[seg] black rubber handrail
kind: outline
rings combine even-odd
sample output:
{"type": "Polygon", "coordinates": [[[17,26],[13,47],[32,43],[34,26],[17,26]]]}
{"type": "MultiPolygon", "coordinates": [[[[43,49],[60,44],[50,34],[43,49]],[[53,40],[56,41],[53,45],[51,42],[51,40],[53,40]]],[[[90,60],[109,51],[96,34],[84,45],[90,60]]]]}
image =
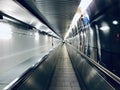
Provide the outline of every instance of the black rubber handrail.
{"type": "Polygon", "coordinates": [[[120,77],[119,77],[104,67],[98,63],[93,59],[90,58],[84,54],[80,51],[79,52],[76,48],[69,44],[71,46],[75,49],[76,49],[77,52],[82,56],[89,62],[97,68],[106,75],[108,76],[113,80],[119,85],[120,85],[120,77]]]}

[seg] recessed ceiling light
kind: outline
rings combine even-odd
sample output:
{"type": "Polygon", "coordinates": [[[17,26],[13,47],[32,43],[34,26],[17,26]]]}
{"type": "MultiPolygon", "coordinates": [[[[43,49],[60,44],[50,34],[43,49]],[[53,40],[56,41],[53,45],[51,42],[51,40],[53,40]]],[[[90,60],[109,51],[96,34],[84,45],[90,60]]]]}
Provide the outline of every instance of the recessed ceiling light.
{"type": "Polygon", "coordinates": [[[115,25],[119,24],[118,23],[117,19],[116,21],[115,19],[112,23],[115,25]]]}

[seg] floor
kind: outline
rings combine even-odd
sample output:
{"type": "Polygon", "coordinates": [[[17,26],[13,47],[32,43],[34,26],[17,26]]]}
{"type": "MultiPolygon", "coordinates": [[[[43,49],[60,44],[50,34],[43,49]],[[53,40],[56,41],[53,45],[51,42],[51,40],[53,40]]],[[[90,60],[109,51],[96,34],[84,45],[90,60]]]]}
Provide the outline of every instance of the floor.
{"type": "Polygon", "coordinates": [[[61,48],[61,51],[60,51],[58,59],[59,59],[57,63],[55,71],[53,76],[52,81],[50,85],[49,90],[81,90],[77,79],[73,68],[69,57],[67,51],[66,47],[65,46],[64,44],[61,48]]]}

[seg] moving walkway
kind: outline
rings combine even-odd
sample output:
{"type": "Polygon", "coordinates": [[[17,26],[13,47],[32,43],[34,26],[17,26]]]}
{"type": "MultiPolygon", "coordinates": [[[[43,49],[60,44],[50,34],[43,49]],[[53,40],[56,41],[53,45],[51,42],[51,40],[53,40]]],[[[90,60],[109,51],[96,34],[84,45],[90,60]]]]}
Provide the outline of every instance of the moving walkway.
{"type": "Polygon", "coordinates": [[[113,83],[109,82],[107,77],[110,77],[108,76],[107,76],[96,67],[89,62],[88,62],[85,60],[86,58],[76,50],[74,50],[74,48],[68,44],[62,44],[60,45],[49,53],[49,54],[44,57],[43,58],[41,62],[36,64],[35,66],[31,68],[25,73],[17,80],[13,83],[6,87],[5,90],[119,90],[119,77],[116,83],[115,80],[113,83]]]}

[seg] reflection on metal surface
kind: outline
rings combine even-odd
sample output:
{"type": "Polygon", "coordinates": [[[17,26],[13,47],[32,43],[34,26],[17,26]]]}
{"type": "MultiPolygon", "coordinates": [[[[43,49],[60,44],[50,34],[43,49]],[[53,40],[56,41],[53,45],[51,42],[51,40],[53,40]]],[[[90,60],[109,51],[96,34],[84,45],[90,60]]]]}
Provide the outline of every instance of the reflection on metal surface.
{"type": "Polygon", "coordinates": [[[89,69],[90,72],[86,79],[87,83],[88,81],[89,83],[90,79],[93,79],[97,73],[98,72],[94,69],[92,67],[90,71],[89,69]]]}
{"type": "Polygon", "coordinates": [[[100,31],[101,29],[104,33],[108,34],[110,29],[109,25],[105,22],[104,21],[101,25],[103,26],[100,27],[100,31]]]}
{"type": "MultiPolygon", "coordinates": [[[[41,26],[46,26],[48,28],[50,27],[48,27],[39,20],[39,19],[32,14],[29,12],[31,11],[29,11],[24,7],[16,2],[16,0],[0,0],[0,4],[1,8],[0,6],[0,11],[8,16],[9,16],[15,19],[23,22],[34,27],[35,27],[35,28],[40,30],[41,26]]],[[[3,15],[3,19],[5,19],[10,21],[17,22],[15,20],[8,18],[7,17],[3,15]]],[[[57,36],[55,37],[59,37],[50,29],[49,29],[51,33],[52,31],[52,35],[57,36]]]]}
{"type": "Polygon", "coordinates": [[[89,61],[88,58],[94,62],[96,62],[92,60],[94,59],[90,59],[90,58],[86,56],[82,53],[78,51],[77,50],[77,49],[73,47],[72,49],[72,45],[67,44],[67,46],[68,52],[71,58],[72,63],[73,61],[73,66],[75,67],[75,71],[76,71],[79,78],[78,78],[80,81],[80,83],[84,83],[84,85],[82,85],[82,88],[83,88],[85,84],[86,89],[82,89],[83,90],[115,90],[113,86],[112,86],[102,77],[101,76],[98,70],[98,69],[95,68],[94,65],[89,62],[87,61],[89,61]],[[78,53],[80,57],[76,57],[76,56],[78,53]],[[82,64],[81,61],[81,60],[85,59],[84,60],[84,64],[82,60],[82,64]],[[81,80],[82,78],[82,82],[81,80]],[[76,51],[78,52],[75,52],[76,51]]]}
{"type": "Polygon", "coordinates": [[[19,78],[17,78],[13,81],[2,90],[9,90],[7,89],[15,83],[15,82],[19,80],[19,78]]]}
{"type": "Polygon", "coordinates": [[[43,26],[43,24],[39,22],[40,23],[37,23],[35,27],[38,29],[42,26],[43,26]]]}
{"type": "Polygon", "coordinates": [[[116,21],[115,19],[112,23],[115,25],[119,24],[118,23],[117,19],[116,21]]]}
{"type": "Polygon", "coordinates": [[[80,33],[81,37],[83,37],[83,32],[80,33]]]}
{"type": "Polygon", "coordinates": [[[27,82],[28,87],[30,84],[30,86],[34,86],[35,82],[34,78],[31,77],[27,82]]]}
{"type": "Polygon", "coordinates": [[[93,36],[94,34],[94,33],[91,27],[90,28],[90,35],[93,36]]]}
{"type": "Polygon", "coordinates": [[[77,22],[81,17],[81,15],[84,15],[84,19],[86,17],[89,21],[89,16],[86,11],[86,10],[90,4],[91,4],[92,0],[81,0],[81,1],[75,14],[73,18],[70,26],[66,34],[64,39],[66,39],[72,30],[73,28],[77,26],[77,22]],[[87,3],[86,4],[86,2],[87,2],[87,3]]]}
{"type": "Polygon", "coordinates": [[[0,39],[4,40],[8,40],[12,38],[12,34],[11,27],[7,24],[0,22],[0,39]]]}
{"type": "Polygon", "coordinates": [[[83,34],[84,38],[86,38],[86,33],[84,31],[83,34]]]}
{"type": "Polygon", "coordinates": [[[14,20],[5,16],[3,16],[3,19],[8,20],[14,22],[16,22],[16,20],[14,20]]]}
{"type": "Polygon", "coordinates": [[[48,40],[48,36],[46,34],[45,36],[45,40],[47,41],[48,40]]]}
{"type": "Polygon", "coordinates": [[[37,31],[35,34],[35,40],[39,40],[39,35],[37,31]]]}
{"type": "Polygon", "coordinates": [[[108,26],[104,26],[99,29],[106,31],[110,29],[109,28],[108,26]]]}
{"type": "Polygon", "coordinates": [[[80,54],[85,58],[86,58],[86,60],[90,62],[96,67],[103,72],[108,76],[113,79],[113,80],[119,84],[120,84],[120,78],[116,75],[114,74],[110,71],[106,69],[106,68],[99,64],[94,60],[85,55],[81,52],[79,51],[80,54]]]}
{"type": "Polygon", "coordinates": [[[84,12],[88,7],[93,0],[81,0],[81,2],[79,6],[80,9],[81,7],[81,11],[84,12]],[[86,4],[86,2],[87,2],[87,3],[86,4]]]}

